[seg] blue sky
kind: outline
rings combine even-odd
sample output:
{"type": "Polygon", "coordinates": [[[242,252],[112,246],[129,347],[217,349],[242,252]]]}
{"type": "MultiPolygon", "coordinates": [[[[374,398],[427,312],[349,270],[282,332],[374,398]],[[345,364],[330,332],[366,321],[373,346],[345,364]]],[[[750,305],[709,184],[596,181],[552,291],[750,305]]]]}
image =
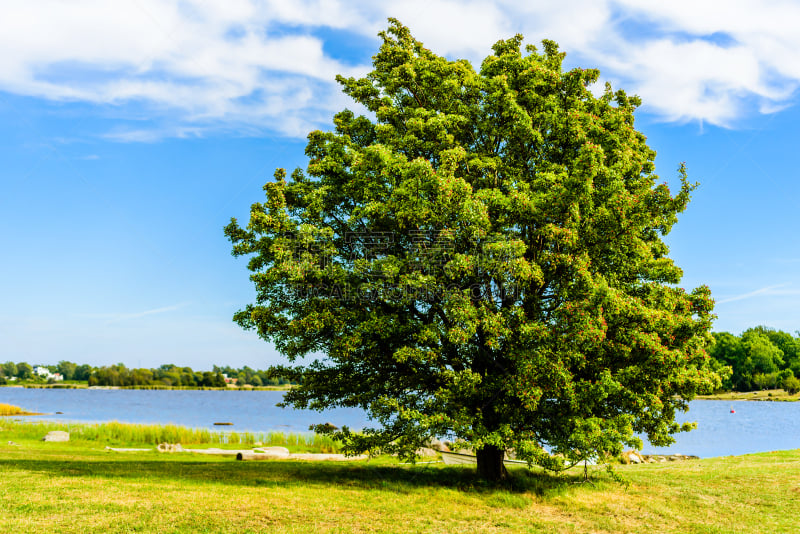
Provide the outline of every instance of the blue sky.
{"type": "Polygon", "coordinates": [[[679,162],[687,162],[690,178],[701,183],[688,210],[667,239],[674,259],[685,270],[684,286],[709,285],[717,301],[715,330],[737,332],[759,323],[793,332],[800,329],[800,184],[797,167],[800,84],[800,8],[791,3],[772,1],[713,2],[701,1],[566,0],[561,2],[451,1],[368,2],[364,1],[138,0],[56,2],[4,2],[0,44],[8,52],[0,61],[0,362],[54,363],[63,359],[96,365],[156,366],[169,362],[205,370],[215,363],[262,368],[281,359],[272,347],[232,324],[231,315],[254,298],[244,260],[233,258],[221,229],[234,216],[245,222],[250,204],[262,199],[262,187],[276,167],[304,166],[304,135],[312,129],[329,127],[332,113],[351,105],[333,81],[335,74],[365,74],[389,15],[398,18],[434,52],[479,63],[495,41],[522,32],[529,44],[554,38],[567,53],[567,66],[600,67],[603,80],[644,98],[636,121],[657,153],[657,171],[664,180],[674,181],[679,162]]]}

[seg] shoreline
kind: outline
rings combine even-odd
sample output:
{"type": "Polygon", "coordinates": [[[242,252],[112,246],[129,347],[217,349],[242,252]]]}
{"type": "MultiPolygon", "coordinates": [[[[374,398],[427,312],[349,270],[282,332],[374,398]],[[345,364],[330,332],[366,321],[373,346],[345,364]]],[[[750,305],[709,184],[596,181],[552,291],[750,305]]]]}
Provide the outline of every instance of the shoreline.
{"type": "Polygon", "coordinates": [[[89,386],[85,384],[20,384],[10,385],[0,385],[0,391],[2,388],[43,389],[68,390],[76,389],[87,390],[133,390],[156,391],[260,391],[289,391],[296,385],[247,387],[212,387],[156,386],[89,386]]]}
{"type": "Polygon", "coordinates": [[[743,392],[730,391],[708,395],[699,395],[693,400],[710,400],[733,401],[751,401],[774,402],[795,402],[800,401],[800,394],[791,395],[782,389],[766,390],[743,392]]]}
{"type": "MultiPolygon", "coordinates": [[[[42,389],[48,389],[67,390],[71,389],[92,390],[132,390],[155,391],[289,391],[298,385],[246,387],[214,387],[156,386],[90,386],[84,384],[7,384],[0,386],[0,392],[3,388],[42,389]]],[[[698,395],[692,400],[741,401],[784,402],[800,402],[800,394],[790,395],[782,389],[767,390],[746,392],[729,391],[708,395],[698,395]]]]}

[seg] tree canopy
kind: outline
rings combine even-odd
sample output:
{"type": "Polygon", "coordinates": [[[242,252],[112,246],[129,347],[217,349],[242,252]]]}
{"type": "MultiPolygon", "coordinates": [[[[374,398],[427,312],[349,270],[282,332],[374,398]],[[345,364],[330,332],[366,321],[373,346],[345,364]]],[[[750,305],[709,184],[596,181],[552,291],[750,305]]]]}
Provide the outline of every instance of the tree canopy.
{"type": "Polygon", "coordinates": [[[409,458],[431,435],[460,437],[477,452],[479,473],[486,478],[504,477],[503,452],[513,448],[519,458],[553,469],[642,443],[634,433],[644,433],[656,446],[673,442],[672,434],[691,427],[675,423],[675,412],[686,409],[688,399],[719,384],[706,355],[713,302],[706,286],[688,292],[677,286],[683,272],[672,262],[663,239],[687,205],[693,187],[680,166],[680,188],[674,196],[654,172],[655,153],[633,123],[639,99],[608,86],[598,98],[587,88],[599,78],[598,70],[562,69],[564,55],[552,41],[522,49],[522,35],[497,42],[477,72],[467,60],[451,61],[428,50],[398,21],[391,19],[371,72],[363,78],[337,78],[345,93],[369,111],[367,116],[344,110],[334,116],[334,131],[313,131],[307,138],[308,167],[287,176],[282,168],[265,187],[266,202],[254,204],[245,228],[234,219],[225,230],[236,256],[248,256],[257,299],[235,315],[235,321],[274,344],[290,363],[272,371],[303,383],[286,394],[285,404],[303,408],[362,407],[377,424],[356,434],[349,429],[316,428],[345,441],[349,451],[389,451],[409,458]]]}

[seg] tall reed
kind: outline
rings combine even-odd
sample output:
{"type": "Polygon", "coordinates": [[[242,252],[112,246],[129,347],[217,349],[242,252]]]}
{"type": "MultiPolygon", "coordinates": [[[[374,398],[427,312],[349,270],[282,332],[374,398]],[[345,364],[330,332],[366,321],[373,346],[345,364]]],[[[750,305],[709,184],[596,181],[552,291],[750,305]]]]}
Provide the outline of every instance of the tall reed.
{"type": "Polygon", "coordinates": [[[35,414],[17,406],[1,403],[0,404],[0,416],[28,415],[35,415],[35,414]]]}
{"type": "Polygon", "coordinates": [[[97,442],[155,445],[162,443],[179,443],[183,445],[241,445],[284,446],[315,450],[327,453],[339,452],[341,444],[326,436],[310,433],[256,432],[216,431],[200,428],[191,428],[175,425],[152,425],[123,423],[117,422],[93,423],[35,422],[13,420],[8,423],[27,436],[40,438],[47,432],[54,430],[70,431],[71,438],[97,442]]]}

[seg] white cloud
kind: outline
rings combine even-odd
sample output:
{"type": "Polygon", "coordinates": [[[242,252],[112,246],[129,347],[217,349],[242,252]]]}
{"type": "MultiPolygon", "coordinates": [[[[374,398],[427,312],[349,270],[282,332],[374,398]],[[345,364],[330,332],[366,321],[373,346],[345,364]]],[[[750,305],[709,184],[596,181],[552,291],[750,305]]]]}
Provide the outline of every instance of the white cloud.
{"type": "Polygon", "coordinates": [[[423,41],[427,47],[439,54],[458,55],[479,62],[490,50],[491,45],[501,38],[513,36],[514,32],[510,21],[499,5],[491,2],[442,0],[412,0],[398,3],[387,14],[397,18],[411,29],[414,36],[423,41]]]}
{"type": "Polygon", "coordinates": [[[735,2],[703,0],[661,2],[652,0],[616,0],[617,7],[625,12],[627,17],[650,29],[652,36],[641,35],[635,40],[628,39],[618,43],[623,49],[610,53],[612,72],[631,85],[643,98],[649,109],[669,120],[698,120],[725,125],[749,111],[769,113],[785,108],[800,80],[800,59],[795,52],[800,44],[800,34],[796,30],[800,17],[800,6],[789,2],[766,0],[742,0],[735,2]],[[757,102],[755,109],[747,109],[748,102],[754,98],[757,102]]]}
{"type": "Polygon", "coordinates": [[[0,25],[0,47],[9,52],[0,56],[0,91],[49,99],[86,102],[121,109],[135,103],[155,125],[126,129],[121,126],[106,135],[119,140],[155,140],[161,136],[200,135],[218,128],[252,132],[266,129],[300,137],[310,129],[330,124],[330,115],[344,105],[334,74],[358,75],[369,68],[333,56],[316,30],[338,30],[340,38],[371,38],[377,49],[376,33],[386,27],[386,17],[398,17],[434,52],[479,62],[497,40],[520,32],[534,45],[543,38],[552,38],[585,67],[600,67],[605,78],[644,98],[645,110],[671,121],[699,120],[726,126],[749,112],[771,113],[789,105],[800,79],[800,31],[800,4],[775,0],[708,1],[594,0],[531,1],[415,0],[400,3],[359,0],[225,0],[78,0],[70,2],[55,0],[5,0],[0,25]]]}
{"type": "Polygon", "coordinates": [[[102,315],[101,317],[107,319],[107,324],[109,324],[136,319],[159,314],[173,312],[185,307],[189,303],[180,303],[178,304],[156,308],[138,312],[120,313],[102,315]]]}
{"type": "MultiPolygon", "coordinates": [[[[0,58],[0,88],[10,92],[59,100],[70,100],[112,105],[140,102],[150,105],[154,114],[177,115],[183,123],[244,123],[263,126],[291,135],[299,135],[297,129],[318,122],[319,106],[331,100],[327,95],[336,91],[335,74],[359,72],[324,54],[322,41],[312,36],[307,29],[291,34],[280,34],[281,25],[305,23],[329,26],[346,19],[332,2],[306,2],[289,12],[278,3],[185,1],[123,0],[111,3],[87,0],[80,2],[14,2],[4,7],[5,15],[0,21],[0,46],[16,52],[0,58]]],[[[143,139],[149,136],[111,134],[121,139],[143,139]]]]}

